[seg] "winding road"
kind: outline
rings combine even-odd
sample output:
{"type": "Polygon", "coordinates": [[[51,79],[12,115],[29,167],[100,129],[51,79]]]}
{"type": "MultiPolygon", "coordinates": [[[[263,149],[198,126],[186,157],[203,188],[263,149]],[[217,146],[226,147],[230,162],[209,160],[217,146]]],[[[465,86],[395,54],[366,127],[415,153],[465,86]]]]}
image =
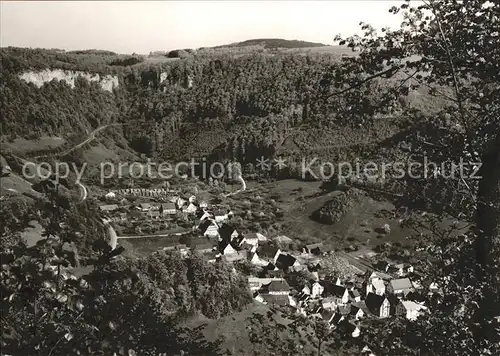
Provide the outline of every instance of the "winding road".
{"type": "MultiPolygon", "coordinates": [[[[118,126],[125,125],[127,124],[119,123],[112,123],[114,124],[109,124],[101,126],[92,131],[85,140],[74,146],[60,153],[55,154],[55,157],[62,157],[83,146],[95,139],[96,134],[105,129],[112,126],[118,126]]],[[[49,155],[45,154],[43,155],[33,157],[34,159],[38,159],[44,157],[49,157],[49,155]]]]}

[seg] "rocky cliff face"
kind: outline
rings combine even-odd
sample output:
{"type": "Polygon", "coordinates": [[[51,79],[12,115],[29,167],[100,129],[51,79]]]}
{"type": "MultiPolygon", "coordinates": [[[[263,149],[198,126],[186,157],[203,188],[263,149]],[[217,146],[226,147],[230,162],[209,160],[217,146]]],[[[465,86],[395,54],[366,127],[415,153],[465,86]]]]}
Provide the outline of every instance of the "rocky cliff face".
{"type": "Polygon", "coordinates": [[[32,83],[38,87],[40,87],[44,84],[53,80],[54,79],[65,82],[73,88],[75,87],[75,81],[79,76],[91,82],[98,82],[102,88],[102,89],[110,92],[119,86],[119,80],[117,76],[96,74],[78,71],[70,71],[59,69],[47,69],[42,71],[28,71],[19,75],[19,78],[25,82],[32,83]]]}

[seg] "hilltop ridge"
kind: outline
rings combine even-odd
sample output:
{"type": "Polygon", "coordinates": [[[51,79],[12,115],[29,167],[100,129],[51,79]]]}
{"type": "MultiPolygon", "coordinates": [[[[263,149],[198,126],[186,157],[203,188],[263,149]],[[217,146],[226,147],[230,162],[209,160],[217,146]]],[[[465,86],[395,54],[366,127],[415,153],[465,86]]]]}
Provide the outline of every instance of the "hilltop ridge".
{"type": "Polygon", "coordinates": [[[280,38],[261,38],[257,39],[251,39],[226,45],[218,46],[213,48],[233,47],[237,47],[256,46],[260,45],[267,49],[278,48],[297,48],[320,47],[328,46],[327,45],[320,43],[298,40],[288,40],[280,38]]]}

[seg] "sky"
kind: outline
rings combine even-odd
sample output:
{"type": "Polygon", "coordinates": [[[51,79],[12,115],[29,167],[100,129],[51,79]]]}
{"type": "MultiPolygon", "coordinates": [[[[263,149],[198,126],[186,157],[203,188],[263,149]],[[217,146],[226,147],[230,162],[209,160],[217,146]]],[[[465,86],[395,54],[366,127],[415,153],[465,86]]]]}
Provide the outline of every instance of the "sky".
{"type": "Polygon", "coordinates": [[[403,1],[363,0],[303,1],[228,1],[204,1],[35,1],[0,1],[0,46],[55,48],[71,50],[80,49],[103,49],[123,53],[137,53],[146,54],[151,51],[216,46],[256,38],[282,38],[334,44],[333,39],[338,33],[347,36],[360,32],[359,22],[364,21],[378,28],[383,26],[398,27],[401,20],[387,11],[391,6],[399,4],[403,1]]]}

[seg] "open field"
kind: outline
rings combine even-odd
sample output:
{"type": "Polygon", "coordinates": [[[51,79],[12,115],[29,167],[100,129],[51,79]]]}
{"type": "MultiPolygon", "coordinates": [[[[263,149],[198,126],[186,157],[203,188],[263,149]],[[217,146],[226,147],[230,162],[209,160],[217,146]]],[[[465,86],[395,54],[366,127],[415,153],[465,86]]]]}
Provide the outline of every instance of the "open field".
{"type": "MultiPolygon", "coordinates": [[[[321,223],[311,219],[312,213],[319,209],[340,191],[329,191],[322,186],[322,182],[310,182],[288,179],[260,185],[256,182],[248,182],[249,190],[232,198],[241,199],[249,195],[262,196],[265,200],[276,199],[284,214],[283,220],[280,222],[282,226],[281,234],[285,234],[298,242],[309,243],[322,241],[328,248],[341,250],[352,244],[357,244],[360,250],[350,255],[362,255],[370,252],[375,246],[388,242],[398,242],[411,245],[416,241],[407,237],[415,235],[415,231],[409,228],[401,227],[400,218],[397,214],[395,206],[391,202],[375,200],[367,194],[362,194],[359,202],[336,223],[330,225],[321,223]],[[389,224],[391,231],[387,235],[380,230],[385,224],[389,224]]],[[[448,227],[454,221],[446,220],[440,225],[443,229],[448,227]]]]}
{"type": "Polygon", "coordinates": [[[4,140],[1,144],[3,150],[7,149],[11,150],[15,153],[22,154],[33,151],[52,149],[63,145],[67,141],[63,138],[54,136],[43,136],[36,140],[29,140],[22,138],[17,138],[12,141],[8,141],[4,140]]]}

